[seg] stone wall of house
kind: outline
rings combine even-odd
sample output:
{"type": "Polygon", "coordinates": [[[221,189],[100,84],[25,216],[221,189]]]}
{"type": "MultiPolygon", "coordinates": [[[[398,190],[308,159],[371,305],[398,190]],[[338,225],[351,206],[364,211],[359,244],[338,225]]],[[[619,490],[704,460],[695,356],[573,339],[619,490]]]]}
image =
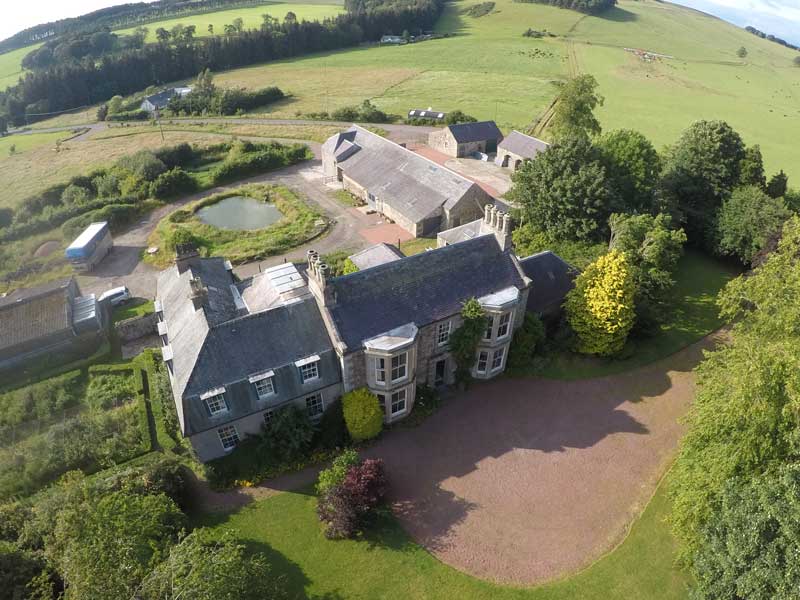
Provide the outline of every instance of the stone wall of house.
{"type": "Polygon", "coordinates": [[[526,160],[525,158],[502,148],[498,148],[495,164],[499,166],[515,170],[526,160]]]}
{"type": "MultiPolygon", "coordinates": [[[[290,400],[278,406],[273,405],[236,420],[222,423],[215,427],[190,436],[189,440],[199,460],[204,463],[227,454],[220,441],[218,433],[219,428],[231,424],[235,426],[241,440],[247,436],[261,433],[264,422],[265,412],[279,410],[293,404],[302,410],[306,408],[305,395],[290,400]]],[[[316,392],[322,395],[324,406],[326,410],[341,396],[341,384],[334,384],[316,392]]]]}
{"type": "Polygon", "coordinates": [[[118,338],[123,342],[129,342],[153,334],[157,334],[157,319],[154,313],[148,314],[124,320],[119,322],[114,325],[118,338]]]}
{"type": "Polygon", "coordinates": [[[449,229],[480,219],[484,218],[484,207],[493,202],[493,198],[477,184],[471,187],[468,191],[450,211],[447,211],[446,218],[446,222],[442,228],[444,230],[449,229]]]}
{"type": "Polygon", "coordinates": [[[428,137],[428,146],[437,151],[450,156],[455,157],[459,156],[458,152],[459,146],[450,132],[446,127],[444,129],[430,133],[428,137]]]}

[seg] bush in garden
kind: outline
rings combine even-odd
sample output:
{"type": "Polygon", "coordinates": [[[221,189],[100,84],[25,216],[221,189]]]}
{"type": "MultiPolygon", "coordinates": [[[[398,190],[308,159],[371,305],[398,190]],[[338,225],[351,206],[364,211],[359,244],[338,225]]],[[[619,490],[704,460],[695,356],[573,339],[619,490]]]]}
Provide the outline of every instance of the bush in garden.
{"type": "Polygon", "coordinates": [[[183,194],[187,194],[195,191],[197,187],[197,183],[194,178],[178,166],[161,174],[153,181],[149,184],[149,195],[154,198],[167,198],[183,194]]]}
{"type": "Polygon", "coordinates": [[[565,307],[568,321],[578,337],[577,350],[582,353],[609,356],[620,352],[635,321],[634,298],[636,291],[634,278],[624,253],[613,250],[593,263],[576,278],[574,289],[567,296],[565,307]]]}
{"type": "Polygon", "coordinates": [[[541,347],[545,339],[545,328],[540,318],[532,313],[526,312],[523,324],[514,334],[513,340],[510,349],[508,360],[508,366],[511,368],[524,368],[530,365],[536,353],[541,347]]]}
{"type": "Polygon", "coordinates": [[[332,488],[342,484],[350,468],[359,465],[360,459],[356,451],[352,449],[346,449],[332,461],[332,466],[320,472],[318,482],[316,488],[318,495],[323,496],[327,494],[332,488]]]}
{"type": "Polygon", "coordinates": [[[378,459],[369,459],[359,464],[351,466],[347,471],[341,483],[330,488],[318,501],[318,517],[325,525],[325,535],[330,539],[352,538],[367,525],[376,508],[384,501],[388,488],[383,461],[378,459]]]}
{"type": "Polygon", "coordinates": [[[142,150],[133,154],[121,157],[116,163],[119,167],[148,182],[156,179],[156,177],[167,170],[166,165],[151,152],[146,150],[142,150]]]}
{"type": "Polygon", "coordinates": [[[267,437],[270,448],[280,458],[286,460],[294,460],[304,455],[310,449],[315,430],[308,418],[306,411],[296,406],[290,406],[280,410],[275,414],[266,430],[267,437]]]}
{"type": "Polygon", "coordinates": [[[153,152],[154,156],[159,160],[163,162],[168,169],[172,169],[185,166],[196,158],[196,153],[190,144],[184,142],[180,144],[161,148],[153,152]]]}
{"type": "Polygon", "coordinates": [[[375,438],[382,430],[384,414],[375,395],[365,388],[360,388],[343,395],[342,402],[344,418],[351,437],[356,442],[375,438]]]}

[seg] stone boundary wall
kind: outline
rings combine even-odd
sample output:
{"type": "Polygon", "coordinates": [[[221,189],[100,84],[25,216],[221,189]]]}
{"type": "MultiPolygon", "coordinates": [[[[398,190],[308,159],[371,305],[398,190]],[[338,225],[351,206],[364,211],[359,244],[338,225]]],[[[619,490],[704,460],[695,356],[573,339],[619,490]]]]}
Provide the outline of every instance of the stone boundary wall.
{"type": "Polygon", "coordinates": [[[114,325],[117,335],[122,342],[128,342],[139,339],[148,335],[157,334],[156,316],[153,312],[149,314],[135,317],[118,322],[114,325]]]}

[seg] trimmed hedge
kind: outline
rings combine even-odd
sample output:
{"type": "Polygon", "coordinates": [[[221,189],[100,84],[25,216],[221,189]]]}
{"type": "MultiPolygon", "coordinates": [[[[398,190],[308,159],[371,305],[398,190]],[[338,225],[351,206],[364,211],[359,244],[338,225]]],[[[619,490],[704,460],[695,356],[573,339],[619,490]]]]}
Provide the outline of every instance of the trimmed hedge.
{"type": "Polygon", "coordinates": [[[382,431],[384,414],[379,404],[377,397],[366,388],[360,388],[345,394],[342,398],[342,402],[344,417],[350,435],[354,441],[359,442],[374,438],[382,431]]]}

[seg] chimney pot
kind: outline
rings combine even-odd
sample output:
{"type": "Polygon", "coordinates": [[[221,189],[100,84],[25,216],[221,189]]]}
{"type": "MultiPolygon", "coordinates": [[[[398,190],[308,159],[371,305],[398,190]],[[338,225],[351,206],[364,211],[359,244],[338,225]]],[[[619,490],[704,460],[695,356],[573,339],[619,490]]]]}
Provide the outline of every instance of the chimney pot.
{"type": "Polygon", "coordinates": [[[491,215],[492,205],[488,204],[484,206],[484,221],[487,225],[491,223],[491,215]]]}
{"type": "Polygon", "coordinates": [[[507,235],[510,233],[511,215],[507,213],[503,215],[503,221],[502,228],[503,234],[507,235]]]}

